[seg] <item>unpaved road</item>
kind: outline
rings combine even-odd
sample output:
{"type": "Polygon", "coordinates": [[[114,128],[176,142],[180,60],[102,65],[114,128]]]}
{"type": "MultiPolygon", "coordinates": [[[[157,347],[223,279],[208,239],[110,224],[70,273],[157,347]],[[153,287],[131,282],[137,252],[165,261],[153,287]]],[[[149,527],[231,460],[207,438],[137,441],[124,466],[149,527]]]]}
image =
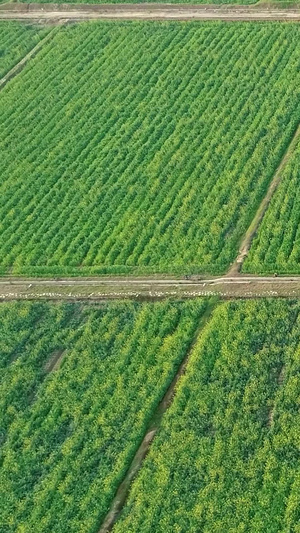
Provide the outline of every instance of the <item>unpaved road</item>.
{"type": "Polygon", "coordinates": [[[51,279],[43,278],[0,278],[0,288],[9,284],[11,286],[18,286],[26,284],[30,284],[36,286],[53,286],[57,287],[64,286],[96,286],[100,284],[110,286],[115,286],[119,287],[123,285],[137,286],[152,285],[152,284],[166,286],[180,285],[181,286],[198,286],[203,284],[218,285],[225,282],[228,285],[234,285],[244,283],[267,283],[272,285],[279,282],[284,284],[289,283],[296,282],[300,284],[300,276],[285,276],[281,277],[269,276],[257,276],[253,275],[243,276],[232,276],[214,277],[204,278],[196,275],[191,276],[187,279],[183,278],[169,277],[164,278],[152,276],[142,277],[116,277],[62,278],[51,279]]]}
{"type": "Polygon", "coordinates": [[[9,279],[1,278],[0,283],[0,300],[15,299],[81,300],[98,301],[121,298],[140,299],[183,298],[205,296],[218,296],[222,298],[230,298],[283,297],[300,298],[300,277],[295,276],[283,277],[261,277],[255,276],[215,277],[200,279],[195,276],[190,279],[162,278],[155,277],[139,278],[124,278],[36,279],[9,279]]]}
{"type": "Polygon", "coordinates": [[[19,20],[25,20],[54,23],[60,23],[70,21],[75,21],[99,19],[128,20],[202,20],[245,21],[300,21],[300,8],[277,8],[273,6],[258,5],[250,6],[230,6],[174,4],[153,4],[149,3],[137,4],[86,4],[26,4],[8,3],[0,6],[0,19],[19,20]]]}

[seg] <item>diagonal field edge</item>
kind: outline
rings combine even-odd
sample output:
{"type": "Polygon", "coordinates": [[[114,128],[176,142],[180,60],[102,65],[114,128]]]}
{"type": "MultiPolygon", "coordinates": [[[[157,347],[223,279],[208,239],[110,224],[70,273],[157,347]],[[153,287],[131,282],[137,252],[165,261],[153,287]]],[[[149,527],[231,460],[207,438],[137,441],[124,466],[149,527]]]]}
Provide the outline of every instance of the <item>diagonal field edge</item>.
{"type": "Polygon", "coordinates": [[[147,429],[144,437],[128,469],[126,474],[117,491],[110,508],[100,528],[98,533],[108,533],[112,528],[119,516],[126,502],[132,482],[138,473],[142,465],[144,459],[148,453],[155,436],[159,430],[164,415],[167,410],[172,404],[178,382],[180,378],[185,372],[190,356],[195,345],[211,317],[213,310],[217,307],[218,300],[211,298],[204,313],[200,319],[193,338],[175,375],[163,398],[156,409],[147,429]]]}
{"type": "Polygon", "coordinates": [[[48,32],[45,37],[40,40],[14,67],[2,78],[0,80],[0,92],[8,82],[23,70],[23,69],[29,61],[31,59],[41,50],[42,46],[52,38],[54,33],[58,28],[54,28],[48,32]]]}
{"type": "Polygon", "coordinates": [[[229,269],[227,276],[238,275],[249,252],[253,240],[268,208],[272,198],[282,178],[282,172],[289,160],[296,146],[297,142],[300,137],[300,122],[290,142],[287,147],[279,164],[275,172],[272,180],[264,197],[261,202],[255,215],[248,229],[245,234],[241,243],[237,257],[229,269]]]}

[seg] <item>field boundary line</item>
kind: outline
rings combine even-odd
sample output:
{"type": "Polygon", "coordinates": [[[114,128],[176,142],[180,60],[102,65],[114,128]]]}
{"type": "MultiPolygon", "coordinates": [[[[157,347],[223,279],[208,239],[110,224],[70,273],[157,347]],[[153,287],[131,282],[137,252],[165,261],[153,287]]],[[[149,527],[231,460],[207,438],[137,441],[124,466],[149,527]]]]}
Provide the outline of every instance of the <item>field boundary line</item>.
{"type": "Polygon", "coordinates": [[[0,5],[0,19],[21,20],[34,20],[48,22],[61,22],[99,19],[106,20],[210,20],[235,21],[266,21],[271,20],[300,21],[300,6],[284,7],[273,4],[256,3],[252,5],[200,4],[185,4],[151,3],[146,3],[92,4],[68,4],[46,3],[42,4],[36,3],[9,3],[0,5]]]}
{"type": "Polygon", "coordinates": [[[204,314],[200,317],[199,322],[190,344],[187,349],[176,373],[163,398],[158,405],[149,424],[143,439],[137,450],[124,478],[119,487],[113,499],[109,510],[98,532],[99,533],[109,533],[120,515],[127,500],[132,482],[138,473],[154,439],[160,428],[163,417],[165,413],[171,405],[176,392],[177,385],[182,375],[184,374],[194,347],[205,328],[211,317],[212,313],[218,304],[218,300],[212,298],[208,304],[204,314]]]}
{"type": "Polygon", "coordinates": [[[40,51],[44,44],[50,40],[57,29],[57,27],[54,27],[21,59],[5,76],[0,79],[0,92],[8,82],[19,74],[23,69],[29,61],[31,59],[40,51]]]}
{"type": "Polygon", "coordinates": [[[300,298],[300,275],[277,276],[234,275],[230,277],[225,275],[221,277],[202,278],[197,276],[186,279],[159,279],[154,277],[143,278],[126,278],[122,279],[112,278],[46,280],[38,279],[6,280],[0,277],[0,302],[11,300],[47,300],[83,301],[93,304],[109,300],[129,299],[133,301],[152,301],[164,299],[178,299],[205,297],[217,297],[222,299],[241,298],[276,297],[300,298]]]}
{"type": "Polygon", "coordinates": [[[300,123],[299,122],[296,130],[286,148],[273,176],[266,193],[261,202],[242,240],[237,257],[229,269],[227,276],[231,276],[238,275],[241,271],[244,262],[247,257],[254,238],[267,211],[274,194],[281,181],[282,173],[292,154],[300,137],[300,123]]]}

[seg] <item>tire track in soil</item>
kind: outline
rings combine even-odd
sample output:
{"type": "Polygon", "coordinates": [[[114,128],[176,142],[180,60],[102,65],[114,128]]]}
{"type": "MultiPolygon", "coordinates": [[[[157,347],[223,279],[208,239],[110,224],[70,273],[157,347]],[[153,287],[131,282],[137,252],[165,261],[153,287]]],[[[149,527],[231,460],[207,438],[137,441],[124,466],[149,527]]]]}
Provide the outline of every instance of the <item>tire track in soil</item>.
{"type": "Polygon", "coordinates": [[[123,480],[120,485],[112,502],[109,510],[98,532],[99,533],[108,533],[116,522],[126,502],[130,489],[131,484],[137,475],[156,435],[160,428],[163,417],[165,413],[172,403],[175,395],[178,382],[185,372],[192,351],[201,334],[211,317],[212,313],[218,304],[218,300],[212,298],[208,304],[206,310],[200,319],[199,323],[190,345],[187,350],[181,363],[172,381],[163,398],[156,409],[148,427],[144,437],[131,463],[123,480]]]}

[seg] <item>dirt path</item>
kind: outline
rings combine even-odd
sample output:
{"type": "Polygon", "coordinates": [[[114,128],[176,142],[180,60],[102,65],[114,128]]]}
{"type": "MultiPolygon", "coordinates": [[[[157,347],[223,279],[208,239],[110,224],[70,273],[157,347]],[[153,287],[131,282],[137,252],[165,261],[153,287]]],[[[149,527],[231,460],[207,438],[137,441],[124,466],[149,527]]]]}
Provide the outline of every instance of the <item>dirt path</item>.
{"type": "Polygon", "coordinates": [[[58,370],[61,364],[66,352],[64,348],[62,348],[54,351],[51,355],[48,361],[46,362],[45,367],[46,372],[49,373],[58,370]]]}
{"type": "Polygon", "coordinates": [[[196,276],[187,279],[149,277],[145,278],[119,278],[61,279],[57,280],[49,279],[9,279],[1,278],[0,283],[0,300],[28,299],[33,300],[41,299],[74,301],[78,300],[96,302],[113,299],[136,299],[147,300],[169,298],[190,298],[204,296],[217,296],[223,298],[289,297],[294,298],[300,298],[300,276],[279,277],[263,276],[243,276],[238,275],[231,277],[220,277],[200,278],[196,276]]]}
{"type": "Polygon", "coordinates": [[[160,286],[184,286],[186,287],[204,285],[203,284],[217,285],[224,282],[228,285],[246,283],[244,282],[277,284],[279,282],[284,284],[294,282],[300,283],[300,275],[294,275],[278,277],[271,276],[242,275],[229,277],[227,276],[218,277],[216,276],[206,277],[194,275],[189,277],[188,279],[176,277],[160,277],[153,275],[154,276],[136,277],[94,277],[86,278],[82,277],[78,278],[64,278],[60,279],[36,278],[22,278],[4,277],[0,278],[0,291],[3,286],[21,286],[29,284],[32,287],[43,286],[58,287],[87,286],[94,287],[100,285],[120,287],[126,285],[131,287],[153,285],[160,286]]]}
{"type": "Polygon", "coordinates": [[[208,306],[204,314],[200,320],[197,330],[191,343],[175,375],[162,400],[159,404],[148,427],[144,437],[129,467],[124,479],[120,485],[112,502],[109,510],[100,528],[99,533],[109,533],[120,514],[126,502],[129,492],[131,484],[141,467],[142,463],[150,449],[151,444],[161,425],[162,420],[165,413],[172,403],[175,394],[178,381],[185,371],[194,346],[198,339],[202,331],[209,320],[217,302],[212,301],[208,306]]]}
{"type": "Polygon", "coordinates": [[[87,5],[65,4],[27,4],[9,3],[0,6],[0,19],[26,20],[51,23],[60,23],[70,21],[77,21],[97,19],[130,20],[204,20],[243,21],[266,21],[270,20],[293,21],[300,21],[300,8],[276,8],[276,6],[261,5],[245,6],[170,4],[153,4],[149,3],[137,4],[91,4],[87,5]]]}
{"type": "Polygon", "coordinates": [[[261,203],[243,239],[236,259],[229,270],[228,275],[229,277],[234,276],[241,271],[242,266],[249,252],[253,240],[257,232],[261,222],[267,210],[271,200],[281,180],[282,172],[295,148],[300,136],[300,125],[299,125],[290,142],[273,177],[266,194],[261,203]]]}

